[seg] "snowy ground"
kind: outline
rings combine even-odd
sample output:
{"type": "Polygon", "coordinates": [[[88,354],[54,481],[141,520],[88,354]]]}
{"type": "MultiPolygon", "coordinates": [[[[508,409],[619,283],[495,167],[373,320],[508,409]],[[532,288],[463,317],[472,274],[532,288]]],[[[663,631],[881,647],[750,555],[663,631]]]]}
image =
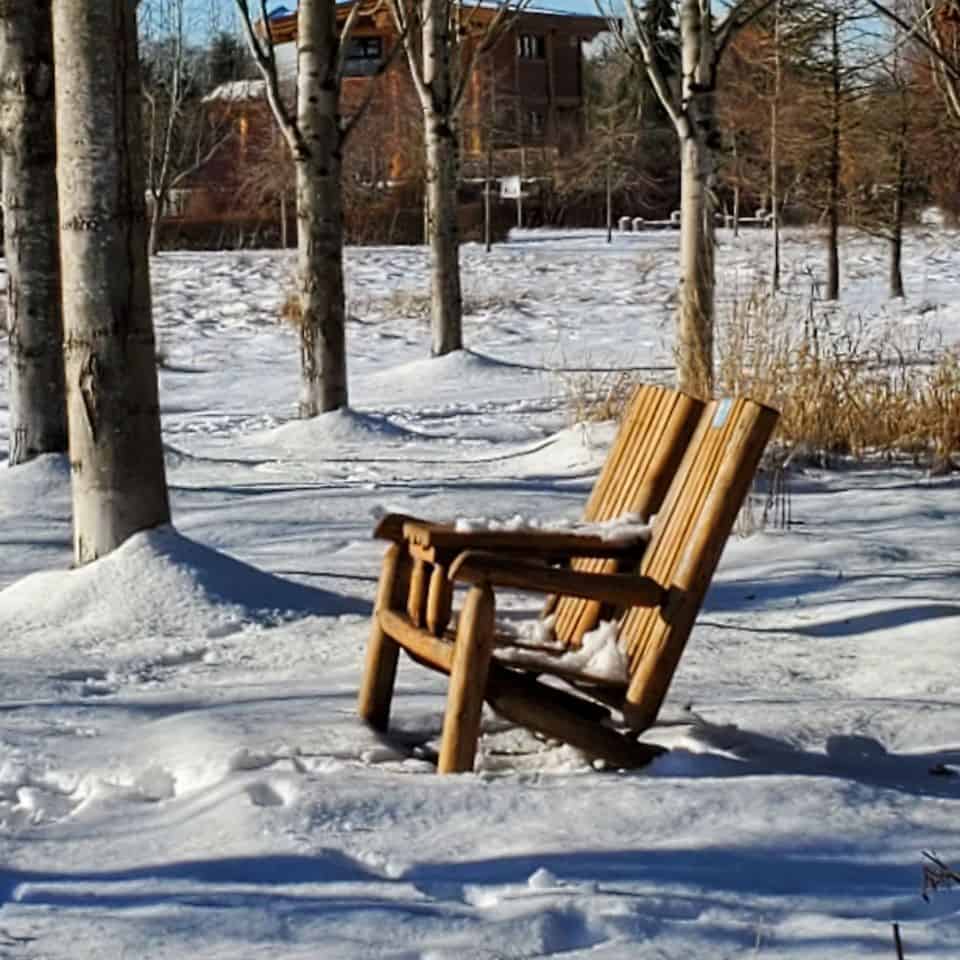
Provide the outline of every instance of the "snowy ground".
{"type": "MultiPolygon", "coordinates": [[[[443,705],[440,679],[410,664],[402,666],[394,712],[401,738],[387,746],[355,721],[354,701],[381,548],[368,537],[377,515],[391,509],[433,516],[576,518],[612,432],[571,426],[564,396],[578,368],[669,368],[676,234],[627,235],[608,248],[598,234],[524,233],[491,254],[465,247],[466,337],[474,352],[431,362],[425,322],[401,315],[426,288],[422,249],[361,249],[350,251],[352,412],[296,423],[296,342],[276,317],[293,263],[281,253],[165,254],[153,262],[164,421],[176,530],[138,536],[101,563],[69,574],[69,472],[58,458],[0,472],[0,958],[33,958],[498,958],[894,957],[891,922],[900,922],[908,957],[956,957],[960,951],[960,890],[920,898],[922,849],[960,862],[960,663],[960,493],[956,482],[898,466],[806,471],[793,477],[793,528],[731,541],[653,738],[673,749],[644,772],[595,772],[565,748],[546,747],[489,719],[481,773],[437,778],[416,747],[436,740],[443,705]]],[[[960,246],[957,234],[921,233],[909,239],[906,306],[885,304],[883,249],[855,238],[844,249],[847,314],[875,331],[890,327],[924,342],[960,340],[960,246]]],[[[765,236],[723,237],[719,273],[725,297],[749,290],[765,236]]],[[[798,296],[821,266],[811,236],[790,234],[784,248],[798,296]]],[[[6,396],[0,391],[0,456],[7,449],[6,396]]],[[[536,600],[519,598],[510,614],[532,613],[536,600]]]]}

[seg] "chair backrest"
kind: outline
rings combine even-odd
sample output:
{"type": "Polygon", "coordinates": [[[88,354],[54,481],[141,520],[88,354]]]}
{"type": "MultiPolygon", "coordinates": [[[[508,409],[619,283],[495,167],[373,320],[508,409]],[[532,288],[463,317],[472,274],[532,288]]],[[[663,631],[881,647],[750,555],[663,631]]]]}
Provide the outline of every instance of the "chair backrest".
{"type": "MultiPolygon", "coordinates": [[[[635,389],[622,419],[619,430],[584,511],[584,520],[594,522],[614,519],[627,513],[638,513],[646,521],[659,510],[704,409],[704,403],[683,393],[660,386],[642,385],[635,389]]],[[[558,642],[577,647],[584,633],[594,628],[601,617],[602,609],[599,603],[572,597],[559,597],[552,609],[555,619],[554,633],[558,642]]],[[[616,560],[590,558],[574,560],[573,569],[589,572],[616,572],[616,560]]]]}
{"type": "Polygon", "coordinates": [[[667,603],[662,608],[632,608],[623,615],[619,631],[631,664],[625,711],[629,724],[639,730],[650,726],[657,716],[729,534],[748,491],[763,452],[779,417],[779,412],[755,402],[740,398],[714,401],[707,405],[654,523],[652,536],[640,566],[640,573],[651,578],[670,591],[667,603]]]}

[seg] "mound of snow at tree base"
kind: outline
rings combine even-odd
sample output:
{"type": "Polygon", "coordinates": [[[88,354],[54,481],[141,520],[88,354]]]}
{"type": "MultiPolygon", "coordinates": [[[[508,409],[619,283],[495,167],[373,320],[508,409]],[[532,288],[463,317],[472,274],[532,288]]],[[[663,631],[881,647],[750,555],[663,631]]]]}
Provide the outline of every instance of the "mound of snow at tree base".
{"type": "Polygon", "coordinates": [[[153,638],[195,640],[225,635],[249,623],[270,623],[287,618],[320,615],[364,614],[370,610],[365,602],[284,580],[183,537],[170,526],[136,534],[103,559],[71,571],[52,571],[33,574],[0,592],[0,628],[6,655],[36,652],[38,646],[77,651],[128,643],[141,648],[153,638]]]}
{"type": "Polygon", "coordinates": [[[417,438],[429,438],[429,436],[399,426],[383,416],[361,413],[348,408],[328,412],[308,419],[296,420],[260,434],[257,439],[261,441],[275,444],[287,450],[315,454],[319,451],[329,452],[330,447],[361,446],[375,442],[379,444],[396,442],[401,444],[417,438]]]}
{"type": "Polygon", "coordinates": [[[532,396],[542,397],[541,383],[531,390],[531,377],[540,378],[545,372],[539,368],[499,360],[467,350],[458,350],[442,356],[419,359],[381,370],[355,379],[354,397],[364,403],[378,403],[388,396],[391,403],[462,403],[469,398],[496,397],[500,401],[532,396]]]}

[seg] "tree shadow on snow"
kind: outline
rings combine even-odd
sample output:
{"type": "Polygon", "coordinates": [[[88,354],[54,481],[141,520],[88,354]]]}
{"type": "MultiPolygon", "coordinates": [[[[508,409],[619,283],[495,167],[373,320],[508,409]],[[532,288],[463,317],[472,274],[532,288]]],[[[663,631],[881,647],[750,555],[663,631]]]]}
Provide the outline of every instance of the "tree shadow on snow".
{"type": "MultiPolygon", "coordinates": [[[[852,584],[868,582],[877,586],[902,584],[907,585],[934,583],[942,584],[960,575],[960,567],[939,565],[926,574],[908,573],[870,573],[839,576],[837,572],[807,571],[795,574],[778,575],[772,574],[762,579],[726,579],[712,583],[703,606],[704,611],[714,613],[739,611],[761,607],[772,602],[793,600],[801,603],[819,594],[848,587],[852,584]]],[[[903,604],[915,604],[928,598],[915,596],[891,597],[885,588],[883,597],[888,600],[901,599],[903,604]]],[[[929,601],[955,611],[954,616],[960,609],[944,603],[941,597],[931,597],[929,601]]],[[[848,604],[854,601],[847,596],[839,601],[848,604]]],[[[814,602],[821,604],[829,602],[816,598],[814,602]]]]}
{"type": "Polygon", "coordinates": [[[945,749],[919,753],[892,753],[876,738],[855,734],[833,734],[826,739],[823,752],[808,751],[786,740],[741,728],[734,724],[715,724],[699,719],[691,727],[691,740],[707,750],[675,748],[657,762],[654,772],[665,777],[685,779],[761,776],[794,776],[823,777],[851,781],[866,787],[895,791],[921,797],[960,799],[960,749],[945,749]]]}
{"type": "Polygon", "coordinates": [[[191,578],[211,600],[238,605],[255,614],[278,611],[295,615],[369,615],[372,608],[368,601],[285,580],[183,536],[170,526],[135,535],[128,543],[138,538],[146,539],[150,552],[173,565],[188,570],[191,578]]]}

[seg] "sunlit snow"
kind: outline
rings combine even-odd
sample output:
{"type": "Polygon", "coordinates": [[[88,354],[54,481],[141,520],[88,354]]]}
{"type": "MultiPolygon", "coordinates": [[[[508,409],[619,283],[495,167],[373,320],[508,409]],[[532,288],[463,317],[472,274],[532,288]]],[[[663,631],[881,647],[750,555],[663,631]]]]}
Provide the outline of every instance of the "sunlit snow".
{"type": "MultiPolygon", "coordinates": [[[[579,516],[613,433],[610,424],[574,425],[566,398],[583,376],[599,387],[612,369],[669,378],[677,237],[672,233],[626,234],[607,247],[600,232],[526,232],[487,255],[474,244],[463,247],[467,352],[432,361],[421,304],[429,275],[423,248],[350,249],[348,256],[351,410],[297,423],[297,343],[278,311],[293,282],[289,252],[164,253],[152,262],[164,431],[175,527],[141,534],[95,565],[71,571],[69,466],[51,456],[0,475],[0,956],[15,958],[359,958],[489,960],[496,958],[893,958],[892,922],[899,922],[907,958],[960,954],[960,889],[920,897],[923,849],[960,866],[960,493],[957,482],[896,462],[797,469],[791,474],[793,526],[731,539],[657,726],[646,735],[671,750],[642,772],[599,771],[570,748],[540,741],[487,714],[477,774],[442,778],[432,773],[443,708],[443,678],[404,661],[393,706],[394,735],[383,739],[358,723],[354,707],[382,548],[369,534],[385,511],[477,524],[571,525],[579,516]]],[[[867,330],[894,332],[923,352],[960,339],[960,236],[932,225],[907,236],[905,304],[885,300],[885,252],[879,241],[850,236],[843,247],[844,315],[867,330]]],[[[718,273],[722,304],[748,292],[765,264],[765,233],[722,234],[718,273]]],[[[815,233],[787,232],[783,248],[793,296],[807,297],[824,264],[815,233]]],[[[541,598],[512,596],[498,612],[513,623],[537,617],[541,598]]],[[[6,387],[0,387],[0,457],[8,449],[6,387]]],[[[606,627],[595,652],[612,653],[606,627]]]]}

